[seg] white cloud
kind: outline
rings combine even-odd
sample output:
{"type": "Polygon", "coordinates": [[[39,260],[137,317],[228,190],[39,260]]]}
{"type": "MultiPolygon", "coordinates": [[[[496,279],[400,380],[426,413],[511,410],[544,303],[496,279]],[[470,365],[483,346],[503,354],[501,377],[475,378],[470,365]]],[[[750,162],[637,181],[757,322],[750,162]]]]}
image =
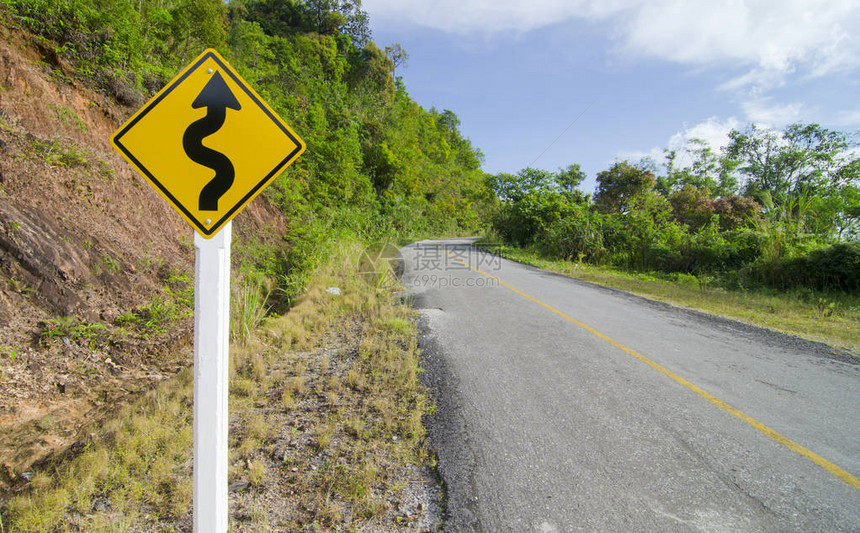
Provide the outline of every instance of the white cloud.
{"type": "Polygon", "coordinates": [[[616,153],[616,160],[626,160],[634,163],[646,158],[653,160],[658,166],[665,164],[664,148],[660,147],[652,147],[651,149],[646,151],[640,150],[620,151],[616,153]]]}
{"type": "Polygon", "coordinates": [[[785,104],[774,104],[771,97],[753,97],[741,103],[741,107],[749,120],[758,124],[774,128],[778,128],[791,123],[801,121],[802,116],[804,109],[804,104],[800,102],[796,102],[785,104]]]}
{"type": "Polygon", "coordinates": [[[853,110],[842,110],[836,113],[836,115],[832,122],[841,126],[855,126],[860,125],[860,109],[855,109],[853,110]]]}
{"type": "Polygon", "coordinates": [[[671,136],[667,144],[668,148],[675,150],[681,150],[691,139],[700,139],[706,141],[714,151],[718,151],[723,147],[727,145],[729,141],[728,135],[731,130],[740,128],[740,123],[734,116],[722,121],[717,117],[710,117],[705,121],[689,127],[685,124],[683,129],[671,136]]]}
{"type": "Polygon", "coordinates": [[[519,0],[437,0],[430,2],[423,0],[363,0],[362,7],[375,19],[379,18],[394,21],[398,20],[455,34],[495,34],[505,32],[523,33],[560,22],[576,19],[600,19],[630,9],[641,3],[641,0],[538,0],[530,2],[519,0]]]}
{"type": "Polygon", "coordinates": [[[716,87],[720,90],[740,91],[751,87],[750,92],[759,92],[766,87],[770,89],[781,87],[785,82],[785,72],[781,72],[774,69],[756,69],[751,70],[745,74],[734,78],[716,87]]]}
{"type": "MultiPolygon", "coordinates": [[[[734,94],[746,120],[778,127],[801,119],[802,113],[809,114],[809,107],[802,102],[775,102],[769,93],[791,81],[820,77],[839,72],[860,70],[860,0],[530,0],[433,0],[364,0],[363,5],[373,19],[428,27],[455,34],[502,38],[521,35],[550,25],[574,20],[607,21],[611,27],[612,53],[622,58],[632,59],[649,57],[701,69],[718,69],[733,77],[716,87],[734,94]]],[[[842,120],[849,125],[856,123],[856,117],[849,115],[842,120]]]]}
{"type": "Polygon", "coordinates": [[[860,4],[853,0],[842,1],[818,0],[730,0],[723,2],[708,0],[658,0],[642,4],[627,27],[625,46],[629,53],[640,53],[684,64],[706,65],[726,62],[753,67],[751,72],[733,81],[734,85],[764,82],[769,85],[780,82],[778,74],[789,74],[800,68],[811,75],[823,75],[838,69],[860,67],[860,43],[850,37],[855,28],[860,27],[860,4]]]}
{"type": "Polygon", "coordinates": [[[791,79],[820,77],[839,71],[848,71],[860,68],[860,40],[854,36],[860,24],[860,2],[854,0],[728,0],[715,2],[711,0],[655,0],[641,5],[627,25],[624,40],[621,47],[624,53],[655,57],[683,64],[732,69],[744,68],[746,72],[723,83],[717,88],[734,93],[747,120],[776,127],[800,120],[804,114],[809,115],[809,107],[801,102],[775,102],[768,92],[785,85],[791,79]]]}
{"type": "Polygon", "coordinates": [[[685,125],[681,130],[671,136],[663,147],[654,147],[647,151],[637,150],[620,152],[616,155],[618,159],[626,159],[632,161],[637,161],[644,157],[651,157],[659,166],[666,163],[664,148],[677,151],[677,162],[681,167],[688,166],[692,158],[684,149],[692,139],[700,139],[706,141],[713,151],[717,153],[730,142],[728,135],[731,130],[740,128],[741,124],[734,116],[722,121],[717,117],[711,117],[706,120],[692,126],[685,125]]]}
{"type": "Polygon", "coordinates": [[[841,69],[853,69],[860,66],[860,40],[856,36],[856,28],[860,27],[860,2],[853,0],[535,0],[528,2],[517,0],[364,0],[363,6],[374,19],[405,22],[457,34],[499,35],[524,33],[554,24],[577,19],[594,20],[609,19],[616,25],[613,34],[618,52],[630,57],[649,56],[683,64],[702,66],[717,64],[749,67],[750,72],[726,84],[735,88],[750,84],[779,84],[780,76],[800,70],[811,76],[820,76],[841,69]]]}

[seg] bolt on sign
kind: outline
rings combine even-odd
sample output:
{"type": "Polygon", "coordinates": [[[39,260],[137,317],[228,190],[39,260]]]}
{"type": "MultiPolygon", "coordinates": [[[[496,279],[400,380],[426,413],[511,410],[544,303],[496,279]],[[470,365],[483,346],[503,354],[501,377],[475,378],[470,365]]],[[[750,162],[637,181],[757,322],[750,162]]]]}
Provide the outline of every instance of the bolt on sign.
{"type": "Polygon", "coordinates": [[[115,132],[111,139],[112,145],[204,238],[210,238],[234,217],[304,151],[306,145],[292,130],[230,66],[214,49],[205,51],[170,82],[115,132]]]}

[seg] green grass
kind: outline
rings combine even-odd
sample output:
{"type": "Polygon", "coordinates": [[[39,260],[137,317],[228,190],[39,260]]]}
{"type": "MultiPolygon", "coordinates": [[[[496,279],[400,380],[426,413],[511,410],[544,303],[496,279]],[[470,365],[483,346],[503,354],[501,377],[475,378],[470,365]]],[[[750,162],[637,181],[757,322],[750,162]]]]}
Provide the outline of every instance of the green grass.
{"type": "Polygon", "coordinates": [[[267,303],[269,296],[269,292],[262,281],[258,279],[242,278],[233,284],[232,289],[231,314],[231,338],[237,342],[245,342],[262,322],[268,313],[267,303]]]}
{"type": "Polygon", "coordinates": [[[141,336],[145,337],[166,332],[173,323],[193,313],[194,288],[193,279],[188,275],[181,273],[169,273],[164,280],[164,296],[155,296],[146,304],[137,309],[130,311],[125,311],[116,318],[115,325],[123,328],[130,327],[136,330],[141,336]]]}
{"type": "Polygon", "coordinates": [[[73,317],[66,317],[64,316],[44,321],[43,329],[39,336],[43,344],[48,344],[51,339],[58,338],[67,337],[73,340],[82,340],[86,342],[91,351],[98,344],[104,342],[105,325],[95,323],[89,323],[85,321],[79,321],[73,317]]]}
{"type": "Polygon", "coordinates": [[[61,122],[72,127],[78,131],[83,133],[89,131],[88,127],[80,118],[75,111],[66,106],[48,103],[48,108],[52,110],[55,114],[57,119],[61,122]]]}
{"type": "Polygon", "coordinates": [[[64,143],[57,138],[47,141],[33,140],[25,156],[32,158],[41,158],[47,163],[53,166],[68,167],[88,167],[90,156],[88,152],[68,142],[64,143]]]}
{"type": "Polygon", "coordinates": [[[512,260],[600,285],[619,289],[644,297],[764,327],[810,340],[824,343],[856,355],[860,354],[860,296],[846,294],[820,293],[806,289],[780,291],[763,289],[729,290],[720,286],[718,280],[681,274],[670,275],[664,274],[628,272],[604,267],[598,267],[570,261],[548,259],[535,251],[506,246],[493,246],[491,251],[512,260]]]}

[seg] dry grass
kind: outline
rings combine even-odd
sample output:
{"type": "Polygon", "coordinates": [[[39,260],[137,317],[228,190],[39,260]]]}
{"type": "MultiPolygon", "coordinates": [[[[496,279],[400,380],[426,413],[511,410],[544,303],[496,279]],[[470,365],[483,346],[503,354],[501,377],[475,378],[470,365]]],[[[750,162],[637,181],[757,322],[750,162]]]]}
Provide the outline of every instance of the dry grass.
{"type": "Polygon", "coordinates": [[[9,531],[109,531],[124,530],[124,525],[147,519],[153,521],[178,519],[187,512],[191,496],[191,478],[184,473],[191,461],[191,421],[192,373],[187,369],[169,382],[165,382],[120,413],[118,417],[90,440],[75,459],[48,467],[38,473],[27,492],[10,500],[4,513],[4,520],[9,531]]]}
{"type": "MultiPolygon", "coordinates": [[[[357,530],[366,526],[410,529],[399,512],[397,503],[416,467],[430,465],[421,420],[430,404],[418,379],[418,353],[412,310],[395,302],[391,295],[368,285],[357,276],[352,259],[359,256],[360,248],[347,244],[290,313],[264,321],[260,329],[245,336],[231,349],[230,414],[230,482],[244,487],[231,495],[231,531],[357,530]],[[341,297],[324,292],[328,286],[341,287],[341,297]]],[[[1,508],[4,532],[105,531],[182,531],[190,529],[192,424],[192,373],[188,369],[125,409],[74,458],[40,470],[25,491],[1,508]]]]}
{"type": "Polygon", "coordinates": [[[676,280],[661,279],[652,275],[624,272],[565,261],[547,260],[530,252],[505,247],[503,255],[510,259],[600,285],[616,288],[644,297],[768,328],[826,344],[856,355],[860,354],[860,297],[850,295],[818,294],[808,290],[800,290],[785,292],[760,290],[730,291],[699,280],[692,276],[677,276],[676,280]]]}

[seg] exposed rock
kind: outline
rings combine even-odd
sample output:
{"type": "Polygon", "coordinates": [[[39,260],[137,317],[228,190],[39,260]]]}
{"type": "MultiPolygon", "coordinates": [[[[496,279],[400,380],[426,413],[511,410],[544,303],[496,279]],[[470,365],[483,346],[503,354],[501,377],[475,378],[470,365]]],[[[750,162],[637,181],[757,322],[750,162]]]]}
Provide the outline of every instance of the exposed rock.
{"type": "Polygon", "coordinates": [[[48,216],[36,209],[17,205],[12,201],[0,203],[0,261],[14,272],[19,267],[26,278],[29,286],[36,290],[53,309],[64,315],[72,315],[81,309],[83,303],[80,297],[68,288],[68,283],[83,284],[89,282],[88,254],[54,223],[48,216]]]}

